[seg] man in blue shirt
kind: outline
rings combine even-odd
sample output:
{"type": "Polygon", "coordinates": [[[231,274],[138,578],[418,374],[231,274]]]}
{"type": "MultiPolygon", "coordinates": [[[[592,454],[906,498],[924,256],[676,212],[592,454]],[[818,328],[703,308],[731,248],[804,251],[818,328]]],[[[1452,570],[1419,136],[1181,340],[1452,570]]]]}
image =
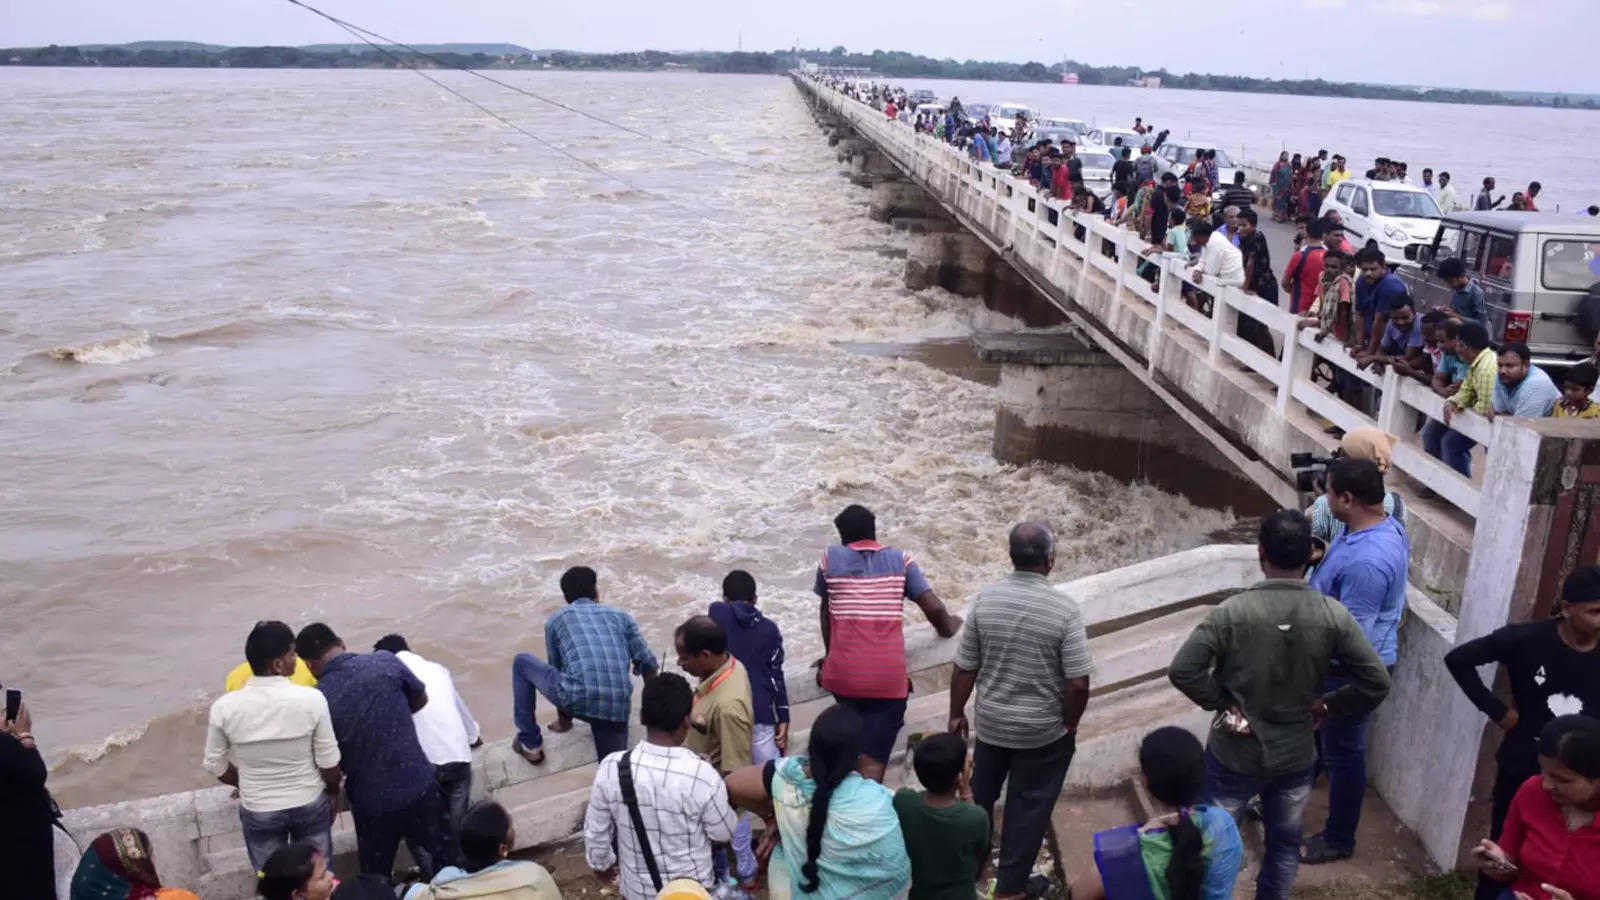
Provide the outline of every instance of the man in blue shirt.
{"type": "Polygon", "coordinates": [[[1357,252],[1356,259],[1362,277],[1357,280],[1355,288],[1355,307],[1362,323],[1356,346],[1365,346],[1367,355],[1379,354],[1383,334],[1394,305],[1410,294],[1403,281],[1388,271],[1382,250],[1370,247],[1357,252]]]}
{"type": "Polygon", "coordinates": [[[357,836],[360,872],[390,879],[399,842],[403,839],[425,851],[433,866],[442,867],[456,864],[456,843],[450,829],[447,806],[437,782],[435,768],[424,754],[412,716],[429,702],[423,683],[392,653],[355,654],[348,651],[340,638],[324,623],[308,624],[295,638],[295,651],[318,680],[317,687],[326,697],[346,779],[345,784],[357,836]]]}
{"type": "MultiPolygon", "coordinates": [[[[1343,459],[1331,465],[1325,484],[1331,514],[1347,527],[1329,548],[1309,581],[1311,587],[1345,605],[1360,626],[1384,665],[1392,671],[1396,658],[1398,629],[1405,603],[1410,544],[1404,526],[1384,511],[1385,489],[1382,473],[1371,460],[1343,459]]],[[[1324,830],[1306,841],[1301,862],[1314,865],[1352,856],[1366,785],[1366,739],[1368,715],[1352,717],[1328,716],[1318,731],[1323,760],[1329,774],[1329,811],[1324,830]]],[[[1336,670],[1329,689],[1344,683],[1336,670]]]]}
{"type": "Polygon", "coordinates": [[[1561,392],[1547,373],[1531,364],[1531,354],[1527,345],[1522,343],[1508,343],[1499,350],[1498,378],[1494,388],[1494,412],[1498,415],[1540,418],[1550,415],[1555,405],[1561,398],[1561,392]]]}
{"type": "Polygon", "coordinates": [[[557,720],[549,726],[555,733],[570,731],[574,717],[589,723],[598,758],[627,749],[632,686],[630,668],[646,679],[652,678],[659,667],[632,617],[623,610],[599,604],[596,573],[589,567],[568,568],[559,581],[567,606],[551,616],[544,627],[548,662],[528,653],[517,653],[513,665],[514,720],[518,733],[512,749],[533,764],[543,763],[542,736],[535,714],[538,693],[557,707],[557,720]]]}
{"type": "Polygon", "coordinates": [[[1437,272],[1439,278],[1453,289],[1449,307],[1464,320],[1474,321],[1487,327],[1488,323],[1486,298],[1480,285],[1468,276],[1464,262],[1455,256],[1440,261],[1437,272]]]}

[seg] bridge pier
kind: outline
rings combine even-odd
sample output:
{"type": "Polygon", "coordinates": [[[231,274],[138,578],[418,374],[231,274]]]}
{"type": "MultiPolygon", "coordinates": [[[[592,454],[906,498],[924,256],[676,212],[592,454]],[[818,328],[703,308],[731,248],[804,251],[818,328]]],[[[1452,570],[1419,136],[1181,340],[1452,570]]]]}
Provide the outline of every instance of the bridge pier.
{"type": "Polygon", "coordinates": [[[1184,495],[1198,504],[1220,508],[1230,507],[1241,514],[1272,511],[1277,505],[1254,484],[1236,473],[1227,460],[1116,360],[1070,330],[1045,333],[979,333],[972,340],[980,359],[1002,364],[992,452],[998,460],[1019,464],[1037,460],[1067,464],[1130,481],[1144,481],[1184,495]]]}

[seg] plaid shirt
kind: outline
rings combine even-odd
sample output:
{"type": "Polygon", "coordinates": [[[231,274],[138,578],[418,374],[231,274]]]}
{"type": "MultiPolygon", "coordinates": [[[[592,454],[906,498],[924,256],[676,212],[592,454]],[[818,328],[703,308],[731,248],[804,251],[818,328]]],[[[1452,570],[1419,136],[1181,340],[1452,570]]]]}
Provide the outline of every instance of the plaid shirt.
{"type": "Polygon", "coordinates": [[[1480,352],[1470,365],[1467,374],[1456,393],[1448,401],[1463,410],[1470,410],[1481,415],[1487,415],[1492,412],[1498,373],[1498,356],[1491,347],[1480,352]]]}
{"type": "Polygon", "coordinates": [[[546,624],[545,634],[549,664],[561,672],[560,691],[561,707],[577,717],[612,722],[625,722],[629,719],[632,685],[630,663],[641,670],[658,668],[657,661],[646,644],[633,618],[625,611],[585,598],[574,601],[550,617],[546,624]]]}
{"type": "MultiPolygon", "coordinates": [[[[663,883],[688,877],[703,885],[713,885],[712,844],[731,841],[736,821],[722,778],[710,764],[685,747],[666,747],[642,741],[631,750],[631,769],[641,816],[663,883]]],[[[597,768],[584,823],[586,861],[593,871],[605,871],[620,862],[619,890],[624,900],[652,900],[657,894],[620,790],[618,768],[623,752],[608,755],[597,768]]]]}

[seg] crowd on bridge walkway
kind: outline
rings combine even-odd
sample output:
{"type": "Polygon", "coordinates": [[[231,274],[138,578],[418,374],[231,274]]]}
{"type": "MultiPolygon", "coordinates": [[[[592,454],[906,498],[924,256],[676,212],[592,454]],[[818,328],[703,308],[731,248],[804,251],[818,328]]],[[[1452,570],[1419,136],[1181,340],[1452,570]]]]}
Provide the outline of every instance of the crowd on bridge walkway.
{"type": "MultiPolygon", "coordinates": [[[[912,554],[881,542],[873,512],[852,504],[833,520],[840,540],[820,553],[814,583],[825,655],[814,676],[831,699],[801,745],[791,729],[783,634],[760,610],[755,577],[740,569],[725,576],[720,597],[675,629],[676,672],[664,672],[628,611],[604,602],[595,570],[574,566],[559,578],[564,605],[545,622],[544,654],[520,653],[509,664],[517,734],[510,744],[533,773],[546,764],[538,698],[554,707],[553,732],[587,722],[598,761],[582,826],[587,865],[626,899],[732,897],[765,889],[771,898],[1021,899],[1052,890],[1048,873],[1035,873],[1053,811],[1074,801],[1063,794],[1095,668],[1079,603],[1051,584],[1056,539],[1045,522],[1021,522],[1006,539],[1013,572],[970,598],[964,618],[950,611],[912,554]],[[909,600],[954,650],[946,730],[908,742],[913,779],[895,792],[881,784],[903,730],[911,684],[901,615],[909,600]],[[643,740],[628,746],[635,678],[643,740]]],[[[1347,434],[1313,507],[1265,516],[1257,534],[1262,580],[1213,607],[1170,661],[1169,682],[1214,718],[1204,740],[1174,725],[1144,734],[1134,761],[1155,807],[1152,818],[1097,833],[1093,869],[1067,873],[1074,900],[1229,899],[1245,862],[1237,819],[1257,815],[1266,832],[1255,897],[1287,899],[1299,869],[1356,855],[1371,715],[1391,691],[1410,553],[1401,500],[1384,485],[1392,439],[1370,428],[1347,434]],[[1302,823],[1314,782],[1329,781],[1325,825],[1307,838],[1302,823]]],[[[273,900],[381,897],[558,899],[562,890],[543,866],[518,857],[513,815],[492,799],[470,806],[473,750],[483,739],[449,672],[394,633],[355,653],[328,624],[259,621],[244,639],[245,670],[212,705],[200,764],[237,792],[241,830],[262,897],[273,900]],[[359,874],[337,882],[331,874],[332,823],[344,806],[353,814],[359,874]],[[416,867],[395,875],[399,843],[407,843],[416,867]]],[[[1455,647],[1442,661],[1470,699],[1505,732],[1497,757],[1491,831],[1478,848],[1484,900],[1600,900],[1600,566],[1585,566],[1567,577],[1555,617],[1511,625],[1455,647]],[[1510,703],[1481,681],[1478,666],[1501,665],[1510,703]]],[[[95,836],[58,892],[51,831],[59,822],[25,703],[0,728],[0,865],[10,898],[193,898],[160,880],[146,834],[130,827],[95,836]]],[[[1438,749],[1417,736],[1418,765],[1438,749]]]]}
{"type": "MultiPolygon", "coordinates": [[[[1595,339],[1593,356],[1552,375],[1535,365],[1527,342],[1492,339],[1485,291],[1457,257],[1442,260],[1436,273],[1453,291],[1448,304],[1423,310],[1374,238],[1358,249],[1348,241],[1341,212],[1321,209],[1322,200],[1351,174],[1345,156],[1323,149],[1302,155],[1283,151],[1267,176],[1272,221],[1294,224],[1293,251],[1278,272],[1243,168],[1235,170],[1231,184],[1220,184],[1215,149],[1200,149],[1184,173],[1161,172],[1155,154],[1168,137],[1137,118],[1131,130],[1148,138],[1137,148],[1121,146],[1122,138],[1114,138],[1110,196],[1104,198],[1086,186],[1074,138],[1040,139],[1023,148],[1031,125],[1020,116],[1007,134],[984,118],[967,118],[958,97],[938,116],[918,115],[906,92],[885,84],[866,94],[842,81],[832,87],[910,123],[916,131],[965,149],[971,157],[1024,177],[1038,191],[1137,232],[1146,243],[1144,256],[1188,259],[1193,285],[1232,286],[1292,313],[1320,339],[1330,337],[1359,370],[1381,374],[1389,368],[1424,385],[1444,400],[1442,419],[1425,421],[1419,434],[1425,451],[1471,480],[1473,439],[1450,427],[1455,416],[1466,410],[1490,420],[1498,416],[1600,419],[1600,405],[1591,396],[1600,378],[1600,335],[1595,339]]],[[[1378,409],[1379,391],[1332,365],[1313,370],[1342,401],[1372,417],[1378,409]]],[[[1445,213],[1469,208],[1457,194],[1449,172],[1423,168],[1420,185],[1445,213]]],[[[1240,313],[1236,334],[1266,355],[1277,358],[1281,350],[1264,323],[1240,313]]],[[[1364,175],[1370,181],[1411,185],[1407,162],[1378,157],[1364,175]]],[[[1507,203],[1493,177],[1485,177],[1470,209],[1497,210],[1507,203]]],[[[1510,198],[1509,210],[1537,212],[1541,184],[1536,180],[1510,198]]],[[[1200,287],[1183,286],[1184,301],[1207,315],[1213,314],[1214,298],[1200,287]]],[[[1160,274],[1155,262],[1142,262],[1139,271],[1154,284],[1160,274]]]]}

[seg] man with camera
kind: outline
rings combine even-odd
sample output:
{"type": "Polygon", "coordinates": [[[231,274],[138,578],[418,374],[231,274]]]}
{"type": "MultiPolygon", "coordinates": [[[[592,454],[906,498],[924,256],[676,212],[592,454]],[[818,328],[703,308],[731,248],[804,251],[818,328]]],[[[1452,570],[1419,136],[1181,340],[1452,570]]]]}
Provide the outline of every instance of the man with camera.
{"type": "MultiPolygon", "coordinates": [[[[1345,526],[1345,531],[1331,544],[1310,580],[1310,587],[1340,602],[1350,611],[1385,666],[1392,672],[1396,659],[1398,629],[1405,603],[1410,542],[1403,524],[1385,512],[1385,486],[1379,465],[1369,459],[1336,460],[1328,469],[1325,488],[1330,513],[1345,526]]],[[[1352,857],[1366,784],[1366,738],[1369,714],[1356,715],[1330,715],[1319,730],[1322,757],[1329,774],[1329,813],[1323,832],[1307,840],[1300,859],[1310,865],[1352,857]]],[[[1329,686],[1333,690],[1347,681],[1350,674],[1335,667],[1329,686]]]]}

